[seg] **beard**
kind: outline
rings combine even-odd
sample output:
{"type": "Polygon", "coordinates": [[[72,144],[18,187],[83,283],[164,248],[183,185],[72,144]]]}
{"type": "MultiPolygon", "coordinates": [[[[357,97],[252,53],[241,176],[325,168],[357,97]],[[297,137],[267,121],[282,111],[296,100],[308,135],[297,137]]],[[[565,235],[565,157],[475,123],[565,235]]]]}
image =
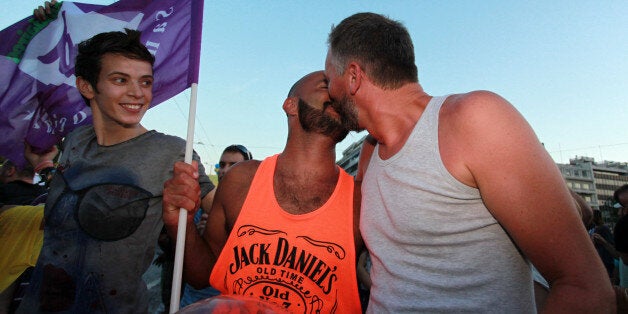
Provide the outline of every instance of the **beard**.
{"type": "Polygon", "coordinates": [[[299,97],[298,109],[299,113],[299,121],[303,129],[307,132],[312,132],[324,135],[332,138],[337,143],[343,140],[347,135],[349,131],[342,123],[329,116],[324,113],[324,109],[328,106],[336,107],[330,102],[323,103],[323,109],[319,110],[311,106],[299,97]]]}
{"type": "Polygon", "coordinates": [[[356,131],[360,132],[364,129],[359,126],[358,119],[358,113],[357,108],[353,100],[349,98],[345,93],[342,98],[338,101],[334,102],[332,105],[341,118],[341,124],[346,128],[351,131],[356,131]]]}

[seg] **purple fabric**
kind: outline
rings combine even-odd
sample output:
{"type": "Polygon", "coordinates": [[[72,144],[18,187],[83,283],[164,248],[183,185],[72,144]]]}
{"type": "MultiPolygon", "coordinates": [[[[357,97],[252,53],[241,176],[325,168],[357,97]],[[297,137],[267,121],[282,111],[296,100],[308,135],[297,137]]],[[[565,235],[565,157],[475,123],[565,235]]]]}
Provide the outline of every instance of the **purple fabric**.
{"type": "Polygon", "coordinates": [[[0,155],[10,159],[20,166],[26,164],[23,154],[25,141],[32,145],[36,152],[46,151],[76,127],[91,122],[91,112],[75,87],[74,64],[78,43],[98,33],[128,28],[142,30],[142,41],[155,56],[153,98],[152,107],[174,96],[198,81],[203,4],[203,0],[121,0],[107,6],[96,5],[65,1],[55,6],[56,18],[41,22],[29,17],[22,20],[0,32],[0,155]]]}

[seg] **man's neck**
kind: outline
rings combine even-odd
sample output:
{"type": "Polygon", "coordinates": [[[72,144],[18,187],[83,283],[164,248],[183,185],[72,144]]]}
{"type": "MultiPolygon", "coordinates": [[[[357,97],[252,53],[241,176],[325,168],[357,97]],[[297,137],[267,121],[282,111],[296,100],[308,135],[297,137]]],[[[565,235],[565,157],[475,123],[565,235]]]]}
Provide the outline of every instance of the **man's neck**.
{"type": "Polygon", "coordinates": [[[295,172],[311,171],[321,175],[336,175],[335,164],[336,153],[335,152],[335,144],[330,141],[293,141],[289,140],[284,150],[278,158],[277,167],[287,170],[295,172]]]}
{"type": "Polygon", "coordinates": [[[372,102],[365,107],[367,120],[365,124],[367,129],[372,136],[377,139],[380,146],[380,157],[386,159],[396,153],[404,144],[420,118],[432,97],[424,92],[419,84],[408,84],[396,90],[379,90],[373,94],[377,95],[372,102]]]}
{"type": "Polygon", "coordinates": [[[320,208],[329,198],[333,194],[338,178],[339,170],[335,163],[335,146],[329,147],[322,145],[310,145],[302,146],[289,143],[278,158],[273,181],[276,199],[282,209],[291,214],[304,214],[320,208]]]}

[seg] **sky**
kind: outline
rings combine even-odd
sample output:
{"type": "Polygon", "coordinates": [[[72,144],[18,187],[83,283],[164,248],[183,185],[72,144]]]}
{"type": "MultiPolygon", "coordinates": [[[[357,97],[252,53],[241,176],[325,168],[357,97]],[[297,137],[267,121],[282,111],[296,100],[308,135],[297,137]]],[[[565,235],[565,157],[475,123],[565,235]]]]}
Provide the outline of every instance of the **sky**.
{"type": "MultiPolygon", "coordinates": [[[[556,163],[566,163],[577,156],[593,157],[597,161],[628,161],[628,17],[628,1],[489,1],[415,1],[332,0],[308,1],[208,1],[204,3],[202,50],[194,140],[194,147],[207,167],[216,164],[223,149],[232,143],[247,146],[257,160],[282,151],[286,141],[287,119],[281,107],[292,84],[307,73],[323,69],[327,48],[326,40],[332,26],[355,13],[368,11],[383,14],[404,24],[413,39],[420,83],[429,95],[442,95],[480,90],[496,92],[513,104],[526,119],[556,163]]],[[[190,89],[149,110],[142,122],[146,128],[186,138],[190,89]]],[[[21,0],[10,2],[11,10],[0,12],[0,30],[30,15],[43,1],[21,0]]],[[[337,147],[337,159],[341,159],[343,150],[366,134],[352,132],[337,147]]],[[[110,4],[114,1],[83,0],[84,3],[110,4]]],[[[0,0],[4,7],[10,1],[0,0]]]]}

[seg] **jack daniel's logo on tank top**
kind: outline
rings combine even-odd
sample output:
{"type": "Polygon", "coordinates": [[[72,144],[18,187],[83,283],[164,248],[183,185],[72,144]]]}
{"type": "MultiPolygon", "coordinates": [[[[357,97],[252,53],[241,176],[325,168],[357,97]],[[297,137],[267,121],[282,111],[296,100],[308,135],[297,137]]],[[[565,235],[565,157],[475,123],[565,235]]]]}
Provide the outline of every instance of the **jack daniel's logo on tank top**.
{"type": "Polygon", "coordinates": [[[237,237],[254,237],[256,241],[243,241],[247,244],[224,248],[223,255],[230,251],[228,269],[228,273],[233,276],[233,283],[231,288],[234,293],[259,298],[279,305],[293,312],[311,313],[319,311],[323,308],[330,309],[336,308],[338,304],[324,304],[325,300],[331,299],[337,302],[337,294],[341,293],[334,285],[338,280],[338,268],[336,264],[345,258],[345,250],[336,243],[318,240],[305,236],[295,236],[289,237],[286,232],[279,230],[270,230],[254,225],[244,225],[237,229],[237,237]]]}

